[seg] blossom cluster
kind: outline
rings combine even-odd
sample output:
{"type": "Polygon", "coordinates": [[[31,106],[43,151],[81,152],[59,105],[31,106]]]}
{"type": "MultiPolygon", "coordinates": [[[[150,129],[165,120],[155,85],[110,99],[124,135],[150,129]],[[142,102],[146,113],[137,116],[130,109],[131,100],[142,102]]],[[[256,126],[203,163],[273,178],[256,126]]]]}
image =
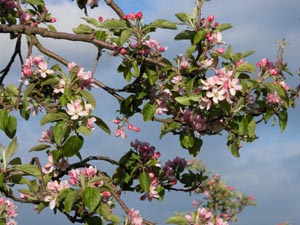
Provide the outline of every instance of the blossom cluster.
{"type": "Polygon", "coordinates": [[[235,78],[234,77],[234,73],[232,70],[228,70],[224,68],[223,68],[216,70],[215,75],[210,77],[206,79],[202,79],[201,81],[203,85],[200,89],[206,91],[206,95],[203,97],[201,99],[199,107],[203,109],[209,110],[212,105],[212,104],[216,104],[220,101],[226,100],[229,104],[233,104],[232,98],[236,95],[237,91],[241,91],[242,87],[239,83],[239,79],[235,78]]]}
{"type": "Polygon", "coordinates": [[[22,65],[22,78],[23,80],[32,76],[33,75],[37,75],[38,73],[41,78],[45,78],[48,76],[46,75],[53,74],[54,72],[54,71],[48,68],[48,62],[43,59],[45,58],[41,55],[34,57],[30,56],[27,58],[25,64],[22,65]]]}
{"type": "Polygon", "coordinates": [[[133,225],[142,225],[143,223],[143,219],[140,215],[140,214],[139,210],[135,210],[134,208],[131,208],[128,213],[127,216],[130,224],[133,225]]]}
{"type": "Polygon", "coordinates": [[[122,119],[122,120],[118,118],[117,118],[112,122],[117,125],[118,125],[118,127],[116,131],[115,132],[115,136],[118,137],[126,138],[127,136],[125,129],[126,126],[127,128],[127,129],[131,131],[140,132],[140,128],[139,126],[135,126],[131,123],[128,122],[126,118],[122,119]]]}
{"type": "Polygon", "coordinates": [[[17,208],[15,204],[9,200],[6,199],[1,196],[0,197],[0,202],[1,212],[0,217],[2,221],[3,218],[6,222],[6,225],[17,225],[17,221],[16,223],[15,218],[17,215],[16,208],[17,208]]]}
{"type": "Polygon", "coordinates": [[[228,222],[225,221],[221,218],[215,217],[212,212],[204,208],[198,208],[198,210],[197,211],[185,216],[185,217],[189,222],[190,224],[207,225],[228,225],[228,222]]]}

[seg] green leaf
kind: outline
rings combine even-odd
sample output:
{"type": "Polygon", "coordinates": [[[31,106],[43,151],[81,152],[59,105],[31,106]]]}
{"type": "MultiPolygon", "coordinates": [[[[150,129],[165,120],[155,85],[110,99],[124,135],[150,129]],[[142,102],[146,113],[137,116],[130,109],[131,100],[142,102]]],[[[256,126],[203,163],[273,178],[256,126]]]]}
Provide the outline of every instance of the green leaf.
{"type": "Polygon", "coordinates": [[[180,104],[188,106],[192,104],[191,99],[190,97],[186,96],[180,96],[175,98],[176,102],[180,103],[180,104]]]}
{"type": "Polygon", "coordinates": [[[127,28],[127,25],[125,21],[123,20],[108,20],[103,22],[98,26],[102,28],[113,29],[122,29],[127,28]]]}
{"type": "Polygon", "coordinates": [[[189,221],[182,215],[177,215],[173,216],[167,219],[165,223],[168,224],[172,224],[185,225],[189,224],[189,221]]]}
{"type": "Polygon", "coordinates": [[[239,135],[246,135],[248,132],[248,121],[247,116],[244,116],[240,122],[239,125],[239,129],[238,131],[239,135]]]}
{"type": "Polygon", "coordinates": [[[17,150],[18,147],[17,138],[14,138],[10,143],[7,148],[6,156],[6,160],[4,161],[8,162],[10,160],[17,150]]]}
{"type": "Polygon", "coordinates": [[[101,31],[97,31],[95,35],[95,38],[99,40],[105,40],[107,38],[107,34],[105,30],[99,30],[101,31]]]}
{"type": "Polygon", "coordinates": [[[40,6],[44,5],[44,0],[27,0],[27,3],[34,5],[40,5],[40,6]]]}
{"type": "Polygon", "coordinates": [[[216,27],[216,29],[222,32],[223,31],[229,29],[233,27],[231,24],[227,23],[223,24],[221,24],[216,27]]]}
{"type": "Polygon", "coordinates": [[[83,134],[87,136],[89,136],[91,133],[91,129],[90,129],[84,125],[81,126],[76,130],[78,133],[83,134]]]}
{"type": "Polygon", "coordinates": [[[236,71],[239,72],[246,72],[255,73],[256,71],[256,67],[252,64],[248,63],[244,63],[236,67],[236,71]]]}
{"type": "Polygon", "coordinates": [[[96,118],[95,124],[104,131],[108,134],[109,134],[110,136],[111,132],[109,128],[105,122],[100,118],[95,116],[92,116],[96,118]]]}
{"type": "Polygon", "coordinates": [[[70,137],[69,137],[63,146],[63,154],[65,157],[69,157],[73,156],[78,153],[82,146],[84,142],[84,140],[82,136],[79,136],[75,135],[70,137]]]}
{"type": "Polygon", "coordinates": [[[184,30],[182,31],[176,35],[174,39],[177,40],[191,40],[193,37],[195,32],[190,30],[184,30]]]}
{"type": "Polygon", "coordinates": [[[42,151],[47,149],[51,147],[50,145],[45,144],[42,144],[35,146],[30,149],[29,152],[36,151],[42,151]]]}
{"type": "Polygon", "coordinates": [[[41,120],[40,123],[40,125],[44,125],[48,123],[53,122],[60,120],[65,120],[69,119],[69,117],[66,113],[62,112],[58,112],[60,113],[49,113],[44,116],[41,120]]]}
{"type": "Polygon", "coordinates": [[[201,149],[203,143],[202,139],[196,138],[194,136],[194,142],[193,146],[188,148],[189,154],[194,157],[196,157],[199,153],[201,149]]]}
{"type": "Polygon", "coordinates": [[[87,23],[91,24],[96,27],[99,27],[101,24],[97,19],[93,18],[80,18],[86,21],[87,23]]]}
{"type": "Polygon", "coordinates": [[[277,114],[279,121],[279,125],[282,133],[285,129],[287,124],[288,119],[288,115],[287,111],[281,111],[277,113],[277,114]]]}
{"type": "Polygon", "coordinates": [[[13,138],[15,136],[17,129],[17,119],[13,116],[9,116],[8,119],[7,125],[5,131],[6,135],[10,138],[13,138]]]}
{"type": "Polygon", "coordinates": [[[139,182],[141,187],[144,192],[149,192],[150,188],[151,180],[149,174],[146,172],[144,172],[140,174],[139,177],[139,182]]]}
{"type": "Polygon", "coordinates": [[[251,118],[253,119],[249,122],[248,127],[248,134],[250,138],[256,138],[256,131],[255,133],[256,127],[256,122],[254,118],[251,118]]]}
{"type": "Polygon", "coordinates": [[[96,216],[89,216],[88,218],[84,220],[84,224],[87,225],[103,225],[103,221],[100,217],[96,216]]]}
{"type": "Polygon", "coordinates": [[[194,37],[193,42],[194,45],[199,43],[203,38],[204,40],[204,38],[206,34],[207,33],[203,30],[201,30],[197,32],[194,37]]]}
{"type": "Polygon", "coordinates": [[[81,90],[80,93],[87,101],[89,103],[95,108],[96,106],[96,102],[94,97],[90,92],[85,90],[81,90]]]}
{"type": "Polygon", "coordinates": [[[178,13],[174,15],[179,19],[179,20],[183,22],[187,22],[187,24],[190,20],[191,16],[189,14],[185,13],[178,13]]]}
{"type": "Polygon", "coordinates": [[[27,174],[30,175],[31,175],[39,179],[41,179],[41,171],[35,166],[31,164],[23,164],[21,165],[16,165],[12,167],[15,170],[22,171],[27,174]]]}
{"type": "Polygon", "coordinates": [[[245,58],[253,54],[255,52],[253,50],[249,50],[249,51],[242,53],[242,58],[245,58]]]}
{"type": "Polygon", "coordinates": [[[8,123],[8,113],[6,109],[0,109],[0,129],[5,130],[6,127],[8,123]]]}
{"type": "Polygon", "coordinates": [[[90,210],[90,212],[92,212],[97,208],[100,203],[101,197],[101,193],[100,195],[99,189],[94,188],[90,187],[85,187],[83,191],[83,202],[90,210]]]}
{"type": "Polygon", "coordinates": [[[68,131],[68,125],[67,121],[63,120],[63,121],[56,122],[58,123],[54,126],[53,131],[53,138],[55,142],[58,146],[61,146],[63,140],[65,136],[68,131]]]}
{"type": "Polygon", "coordinates": [[[188,57],[194,53],[197,49],[197,45],[193,45],[187,49],[185,53],[186,56],[188,57]]]}
{"type": "Polygon", "coordinates": [[[66,212],[70,212],[71,211],[74,204],[79,197],[80,195],[80,191],[78,190],[73,190],[69,192],[66,195],[64,202],[64,209],[66,212]]]}
{"type": "Polygon", "coordinates": [[[128,41],[130,39],[133,34],[133,33],[132,29],[127,29],[123,30],[120,36],[120,44],[122,45],[128,41]]]}
{"type": "Polygon", "coordinates": [[[75,28],[73,28],[73,32],[76,34],[91,34],[94,30],[94,29],[87,25],[81,24],[77,27],[75,28]]]}
{"type": "Polygon", "coordinates": [[[106,220],[110,220],[111,214],[111,208],[106,204],[101,204],[100,207],[100,215],[104,217],[106,220]]]}
{"type": "Polygon", "coordinates": [[[142,112],[143,114],[144,121],[148,121],[152,120],[156,111],[156,107],[155,105],[150,103],[149,101],[143,108],[142,112]]]}
{"type": "Polygon", "coordinates": [[[154,21],[149,25],[156,28],[172,29],[177,29],[177,28],[176,24],[170,21],[162,19],[158,19],[154,21]]]}
{"type": "Polygon", "coordinates": [[[52,25],[51,24],[47,24],[48,30],[53,32],[57,32],[56,28],[52,25]]]}
{"type": "Polygon", "coordinates": [[[1,190],[4,184],[4,173],[0,173],[0,186],[1,190]]]}

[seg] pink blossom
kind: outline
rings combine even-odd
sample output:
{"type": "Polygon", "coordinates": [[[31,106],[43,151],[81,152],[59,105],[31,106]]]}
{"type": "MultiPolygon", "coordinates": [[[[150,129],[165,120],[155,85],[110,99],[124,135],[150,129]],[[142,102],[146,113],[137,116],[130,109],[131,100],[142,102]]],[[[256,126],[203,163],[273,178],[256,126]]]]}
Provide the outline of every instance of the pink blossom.
{"type": "Polygon", "coordinates": [[[80,99],[76,99],[78,100],[75,100],[75,102],[68,103],[66,107],[67,107],[67,109],[66,111],[68,115],[70,115],[72,120],[76,120],[81,116],[86,116],[89,114],[85,111],[87,110],[84,110],[80,99]]]}
{"type": "Polygon", "coordinates": [[[268,93],[267,96],[267,102],[270,104],[277,104],[281,105],[282,103],[282,99],[280,98],[281,97],[276,94],[278,93],[268,93]]]}
{"type": "Polygon", "coordinates": [[[78,65],[74,62],[70,62],[69,64],[68,62],[68,70],[71,72],[73,68],[77,66],[78,65]]]}
{"type": "Polygon", "coordinates": [[[139,210],[135,210],[132,208],[131,208],[128,213],[128,217],[130,224],[135,225],[142,225],[143,223],[143,219],[140,215],[139,210]]]}
{"type": "Polygon", "coordinates": [[[285,83],[285,81],[282,81],[278,83],[286,90],[284,91],[289,91],[290,90],[290,86],[285,83]]]}
{"type": "Polygon", "coordinates": [[[94,177],[97,173],[97,171],[96,167],[90,166],[88,167],[83,168],[82,173],[83,175],[89,177],[94,177]]]}
{"type": "Polygon", "coordinates": [[[44,78],[48,75],[46,74],[52,74],[55,72],[52,70],[48,69],[48,63],[46,62],[40,62],[38,65],[39,69],[38,71],[43,79],[44,78]]]}
{"type": "Polygon", "coordinates": [[[236,95],[236,91],[238,91],[242,90],[242,86],[240,85],[239,84],[239,80],[237,79],[231,79],[233,80],[229,80],[228,82],[229,94],[230,92],[231,96],[235,96],[236,95]]]}
{"type": "Polygon", "coordinates": [[[123,139],[126,138],[127,135],[126,134],[123,127],[120,127],[120,128],[116,130],[115,135],[117,137],[121,136],[123,139]]]}
{"type": "Polygon", "coordinates": [[[93,123],[96,122],[96,118],[95,117],[91,117],[87,120],[86,125],[89,129],[94,130],[95,128],[93,123]]]}
{"type": "Polygon", "coordinates": [[[69,183],[73,185],[77,185],[80,179],[80,170],[78,169],[74,169],[70,170],[68,174],[69,176],[69,183]]]}
{"type": "Polygon", "coordinates": [[[84,68],[80,68],[77,74],[77,76],[79,79],[82,85],[83,86],[89,89],[92,87],[95,87],[93,76],[91,71],[84,72],[84,68]]]}
{"type": "Polygon", "coordinates": [[[64,90],[66,86],[66,83],[64,79],[60,79],[58,84],[53,88],[53,92],[56,93],[64,93],[64,90]]]}
{"type": "Polygon", "coordinates": [[[48,163],[46,163],[42,169],[43,173],[46,174],[50,173],[54,170],[54,166],[53,157],[51,153],[49,154],[48,155],[48,163]]]}
{"type": "Polygon", "coordinates": [[[210,91],[206,93],[206,95],[207,97],[212,99],[212,100],[216,105],[219,101],[223,101],[225,98],[225,90],[223,89],[219,89],[215,87],[210,91]]]}
{"type": "Polygon", "coordinates": [[[47,130],[43,131],[42,134],[41,138],[38,140],[41,142],[45,142],[52,143],[53,132],[53,128],[52,126],[47,130]]]}

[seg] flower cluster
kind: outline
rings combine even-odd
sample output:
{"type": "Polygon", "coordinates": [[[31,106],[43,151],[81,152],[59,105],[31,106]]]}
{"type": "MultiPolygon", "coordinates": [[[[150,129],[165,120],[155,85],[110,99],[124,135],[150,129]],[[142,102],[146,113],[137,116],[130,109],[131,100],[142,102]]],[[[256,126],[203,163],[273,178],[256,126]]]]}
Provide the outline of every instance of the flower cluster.
{"type": "Polygon", "coordinates": [[[204,208],[197,208],[199,209],[195,212],[185,216],[185,217],[188,221],[191,224],[215,225],[228,225],[228,223],[221,218],[215,218],[213,214],[211,212],[204,208]]]}
{"type": "Polygon", "coordinates": [[[262,60],[256,63],[256,65],[260,70],[273,76],[274,76],[278,75],[278,70],[275,64],[268,59],[267,58],[263,58],[262,60]]]}
{"type": "Polygon", "coordinates": [[[56,203],[57,195],[63,190],[67,188],[70,188],[69,182],[66,180],[60,181],[59,183],[56,179],[55,181],[49,181],[47,184],[47,189],[49,192],[47,196],[44,199],[45,202],[49,202],[49,205],[50,209],[54,209],[56,207],[56,203]]]}
{"type": "Polygon", "coordinates": [[[140,10],[139,12],[135,13],[132,12],[128,14],[125,14],[123,17],[124,20],[139,21],[142,19],[143,15],[143,14],[140,10]]]}
{"type": "Polygon", "coordinates": [[[48,174],[52,172],[54,172],[53,175],[55,178],[57,174],[57,172],[56,170],[64,171],[68,168],[69,164],[67,160],[64,158],[63,157],[59,163],[58,161],[58,163],[54,161],[53,156],[51,153],[48,153],[48,162],[43,166],[42,170],[44,174],[48,174]]]}
{"type": "Polygon", "coordinates": [[[241,91],[242,87],[239,83],[239,79],[235,78],[234,79],[234,74],[232,70],[228,70],[224,68],[216,70],[217,71],[215,75],[206,79],[202,79],[201,81],[203,85],[201,88],[202,90],[206,91],[206,95],[201,99],[200,104],[200,108],[209,110],[212,104],[216,104],[220,101],[226,100],[229,104],[233,103],[232,98],[236,95],[237,91],[241,91]]]}
{"type": "Polygon", "coordinates": [[[96,87],[96,84],[95,86],[93,75],[91,71],[84,71],[84,68],[82,67],[78,67],[76,63],[74,62],[72,62],[68,64],[68,68],[70,72],[76,72],[77,78],[79,79],[81,86],[82,90],[84,87],[90,90],[92,87],[96,87]]]}
{"type": "Polygon", "coordinates": [[[184,170],[187,166],[187,162],[186,160],[178,156],[172,160],[173,161],[169,160],[166,162],[165,163],[163,167],[163,170],[166,176],[167,182],[168,180],[168,185],[175,185],[177,182],[177,178],[181,172],[185,171],[184,170]]]}
{"type": "Polygon", "coordinates": [[[16,223],[15,218],[17,215],[16,208],[17,208],[15,204],[9,200],[6,199],[1,196],[0,197],[0,205],[1,209],[0,214],[0,219],[2,222],[2,218],[5,222],[6,220],[6,225],[17,225],[17,221],[16,223]]]}
{"type": "Polygon", "coordinates": [[[160,152],[156,152],[155,149],[155,147],[150,145],[148,142],[142,142],[138,140],[135,140],[135,142],[131,142],[131,147],[132,147],[138,152],[143,163],[147,163],[150,160],[157,160],[159,159],[161,155],[160,152]]]}
{"type": "Polygon", "coordinates": [[[140,215],[139,210],[134,210],[132,207],[127,214],[129,222],[132,225],[142,225],[143,223],[143,219],[140,215]]]}
{"type": "Polygon", "coordinates": [[[118,127],[116,131],[115,132],[115,136],[118,137],[126,138],[127,136],[126,132],[125,131],[125,127],[127,127],[127,129],[131,131],[140,132],[140,127],[138,126],[134,126],[131,122],[130,124],[126,118],[122,119],[117,118],[112,122],[117,125],[118,125],[118,127]]]}
{"type": "Polygon", "coordinates": [[[34,57],[31,56],[27,58],[25,64],[22,65],[22,80],[26,80],[24,79],[31,77],[32,75],[36,75],[38,74],[41,78],[45,78],[48,76],[46,75],[53,74],[54,72],[54,71],[48,68],[48,64],[47,61],[45,61],[43,56],[41,55],[34,57]]]}

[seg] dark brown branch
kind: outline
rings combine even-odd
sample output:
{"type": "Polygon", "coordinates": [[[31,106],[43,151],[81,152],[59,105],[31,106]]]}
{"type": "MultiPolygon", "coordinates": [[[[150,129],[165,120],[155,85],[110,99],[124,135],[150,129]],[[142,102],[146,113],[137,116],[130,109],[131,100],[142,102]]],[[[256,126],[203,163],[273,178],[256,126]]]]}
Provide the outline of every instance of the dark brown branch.
{"type": "MultiPolygon", "coordinates": [[[[63,32],[58,32],[50,31],[45,28],[26,26],[28,25],[12,25],[0,24],[0,33],[15,33],[31,35],[39,35],[45,38],[59,39],[63,40],[76,41],[94,44],[98,47],[114,51],[116,47],[112,44],[99,40],[94,37],[94,34],[75,34],[63,32]]],[[[167,66],[166,64],[157,60],[149,58],[145,58],[145,62],[158,66],[162,68],[167,66]]],[[[171,69],[175,71],[176,71],[176,68],[171,69]]]]}
{"type": "Polygon", "coordinates": [[[9,62],[6,67],[2,70],[0,72],[1,75],[0,80],[0,85],[3,84],[3,81],[6,76],[8,73],[14,61],[16,56],[19,55],[21,58],[21,35],[19,35],[17,39],[14,52],[9,62]]]}

